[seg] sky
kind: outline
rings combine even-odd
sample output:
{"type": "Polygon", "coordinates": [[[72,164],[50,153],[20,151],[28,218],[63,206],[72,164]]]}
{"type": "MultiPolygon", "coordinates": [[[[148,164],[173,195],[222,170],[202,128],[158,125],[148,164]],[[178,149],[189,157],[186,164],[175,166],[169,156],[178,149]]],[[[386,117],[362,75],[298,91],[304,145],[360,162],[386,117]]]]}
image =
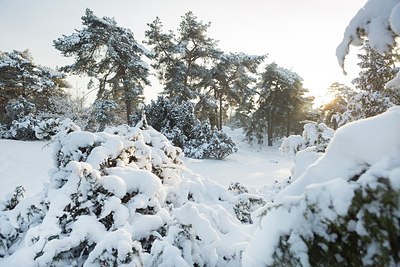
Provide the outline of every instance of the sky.
{"type": "MultiPolygon", "coordinates": [[[[352,49],[346,67],[348,75],[344,76],[335,56],[336,48],[342,40],[345,29],[352,18],[367,0],[197,0],[76,0],[0,0],[0,52],[29,49],[36,63],[54,68],[71,63],[72,59],[64,58],[52,45],[52,41],[64,35],[70,35],[77,29],[82,29],[81,20],[86,8],[90,8],[99,17],[114,17],[119,25],[131,29],[137,41],[143,41],[145,32],[148,28],[147,23],[152,22],[158,15],[163,23],[164,29],[176,31],[182,16],[190,10],[203,22],[212,22],[208,32],[209,37],[219,41],[219,48],[227,52],[242,52],[253,55],[268,55],[267,62],[274,62],[297,73],[304,79],[303,85],[321,101],[331,83],[338,81],[349,85],[358,72],[356,61],[358,48],[352,49]]],[[[148,99],[154,98],[161,88],[153,78],[153,86],[145,90],[148,99]]],[[[84,81],[74,80],[72,86],[76,88],[85,88],[84,81]]]]}

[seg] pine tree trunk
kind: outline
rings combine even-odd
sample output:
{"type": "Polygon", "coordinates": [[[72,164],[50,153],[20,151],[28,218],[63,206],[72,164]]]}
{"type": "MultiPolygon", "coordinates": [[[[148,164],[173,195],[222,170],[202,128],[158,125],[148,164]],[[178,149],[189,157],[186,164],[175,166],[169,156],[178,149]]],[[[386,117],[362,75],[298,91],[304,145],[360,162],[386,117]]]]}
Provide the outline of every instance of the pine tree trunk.
{"type": "Polygon", "coordinates": [[[222,116],[223,118],[222,114],[223,110],[222,105],[223,98],[222,100],[222,94],[219,94],[219,122],[218,129],[221,130],[222,130],[222,116]]]}
{"type": "Polygon", "coordinates": [[[126,97],[125,101],[126,107],[126,116],[127,124],[131,126],[131,115],[132,111],[131,113],[132,107],[132,99],[130,97],[126,97]]]}
{"type": "Polygon", "coordinates": [[[269,111],[268,114],[268,146],[273,146],[273,118],[272,111],[269,111]]]}
{"type": "Polygon", "coordinates": [[[287,113],[287,118],[286,133],[286,137],[289,137],[291,129],[291,114],[290,109],[287,113]]]}

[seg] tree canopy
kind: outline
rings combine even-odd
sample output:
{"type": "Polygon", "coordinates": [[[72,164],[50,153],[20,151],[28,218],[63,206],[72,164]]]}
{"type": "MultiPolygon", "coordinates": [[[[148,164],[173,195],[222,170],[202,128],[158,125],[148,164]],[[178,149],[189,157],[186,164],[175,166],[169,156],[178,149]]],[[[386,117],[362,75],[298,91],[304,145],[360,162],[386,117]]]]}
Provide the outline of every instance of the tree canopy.
{"type": "Polygon", "coordinates": [[[97,100],[113,99],[115,95],[122,96],[123,102],[125,106],[127,121],[129,124],[133,106],[132,108],[133,99],[142,95],[144,85],[150,84],[148,79],[149,71],[149,67],[143,59],[143,57],[148,55],[148,51],[136,41],[131,30],[118,26],[116,21],[112,18],[105,17],[101,18],[94,15],[93,11],[86,9],[85,15],[82,18],[83,29],[79,30],[68,36],[63,36],[54,41],[54,47],[67,57],[74,57],[75,61],[73,64],[61,67],[63,71],[75,74],[85,74],[97,80],[98,84],[97,100]]]}

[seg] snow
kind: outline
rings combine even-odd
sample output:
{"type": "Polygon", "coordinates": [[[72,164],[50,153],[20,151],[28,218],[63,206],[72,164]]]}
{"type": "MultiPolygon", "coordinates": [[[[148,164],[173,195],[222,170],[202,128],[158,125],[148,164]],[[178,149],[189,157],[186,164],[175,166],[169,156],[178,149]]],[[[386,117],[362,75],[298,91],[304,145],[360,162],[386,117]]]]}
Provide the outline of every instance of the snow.
{"type": "MultiPolygon", "coordinates": [[[[292,184],[274,189],[276,180],[283,182],[291,175],[292,159],[281,155],[278,147],[267,148],[253,147],[242,141],[243,135],[240,130],[225,129],[239,145],[239,152],[221,161],[184,159],[185,165],[174,164],[181,159],[175,157],[179,153],[153,129],[130,131],[118,136],[107,133],[93,133],[75,132],[62,139],[64,146],[58,147],[63,153],[63,157],[72,159],[64,165],[60,161],[57,171],[52,172],[52,183],[56,183],[58,178],[67,178],[60,187],[48,184],[45,193],[49,206],[41,223],[36,225],[22,225],[29,228],[24,240],[26,247],[6,258],[0,265],[21,263],[29,267],[32,262],[23,259],[32,259],[36,253],[42,253],[36,260],[38,264],[48,265],[56,254],[76,247],[85,239],[95,244],[84,266],[97,266],[99,262],[111,260],[113,251],[118,251],[117,261],[121,264],[135,252],[134,260],[136,264],[168,266],[167,264],[223,266],[263,266],[273,264],[281,237],[287,237],[286,241],[290,251],[303,266],[310,266],[308,250],[306,239],[316,234],[333,243],[336,237],[328,234],[327,223],[336,221],[339,216],[345,217],[354,198],[356,188],[378,188],[378,178],[387,177],[393,189],[399,188],[400,160],[400,107],[394,107],[381,115],[351,123],[338,129],[332,139],[330,130],[322,127],[319,132],[313,131],[322,125],[306,126],[302,137],[310,140],[312,146],[320,137],[331,140],[324,154],[316,151],[316,145],[297,152],[292,184]],[[79,188],[81,207],[92,208],[91,201],[86,195],[85,186],[90,186],[93,180],[106,192],[101,203],[98,218],[82,215],[72,224],[70,233],[60,238],[52,238],[60,235],[61,229],[58,223],[75,192],[79,188]],[[253,224],[240,223],[234,207],[242,203],[247,203],[253,224]],[[251,188],[242,192],[231,193],[226,189],[233,181],[238,181],[251,188]],[[152,238],[151,252],[142,252],[138,240],[152,238]],[[107,219],[111,215],[113,219],[110,232],[99,220],[107,219]],[[255,203],[245,202],[255,196],[260,202],[255,203]],[[128,158],[133,155],[136,161],[128,163],[128,158]],[[277,193],[270,196],[266,193],[269,189],[277,193]],[[159,172],[149,172],[153,168],[159,168],[159,172]],[[163,152],[174,156],[169,159],[163,152]],[[163,227],[165,232],[161,234],[158,230],[163,227]],[[108,165],[101,164],[106,159],[108,165]]],[[[25,182],[41,158],[51,157],[49,149],[41,155],[38,151],[43,142],[21,142],[0,140],[0,146],[5,157],[1,162],[20,161],[21,154],[27,162],[19,180],[14,179],[14,170],[1,165],[3,173],[0,187],[8,193],[20,181],[25,182]]],[[[34,203],[39,209],[43,202],[38,195],[26,202],[22,202],[7,215],[8,221],[0,219],[2,235],[12,236],[14,230],[20,226],[19,216],[25,214],[27,203],[34,203]]],[[[363,226],[364,213],[362,209],[346,227],[360,235],[369,235],[368,229],[363,226]]],[[[52,166],[50,159],[47,166],[43,166],[37,181],[47,181],[46,170],[52,166]]],[[[368,245],[368,255],[362,259],[366,262],[380,250],[368,245]]],[[[371,202],[367,212],[380,214],[379,206],[371,202]]],[[[299,143],[296,136],[295,144],[299,143]]]]}
{"type": "Polygon", "coordinates": [[[33,195],[43,190],[43,183],[49,180],[49,177],[47,173],[53,166],[52,153],[53,149],[52,145],[47,142],[30,142],[7,140],[0,140],[0,199],[2,199],[17,186],[22,185],[26,190],[26,195],[33,195]]]}
{"type": "Polygon", "coordinates": [[[347,177],[359,174],[366,166],[370,166],[387,157],[400,155],[400,107],[393,107],[382,115],[350,123],[345,126],[338,129],[326,150],[326,154],[318,160],[318,164],[311,165],[307,170],[300,178],[295,180],[291,186],[284,189],[279,193],[278,198],[282,198],[287,195],[299,195],[303,193],[305,188],[311,184],[324,182],[339,177],[347,177]],[[379,142],[374,142],[375,138],[379,138],[379,142]]]}
{"type": "MultiPolygon", "coordinates": [[[[293,166],[293,160],[282,156],[277,146],[271,148],[251,146],[244,142],[242,138],[242,134],[240,130],[231,130],[227,127],[224,131],[229,131],[228,135],[233,137],[239,145],[239,151],[222,160],[201,160],[186,158],[184,160],[187,168],[226,187],[232,182],[238,181],[250,188],[259,189],[267,185],[272,185],[275,180],[283,180],[291,175],[290,171],[293,166]]],[[[49,180],[48,171],[53,168],[52,151],[53,153],[53,144],[46,142],[28,142],[8,140],[0,140],[0,171],[1,175],[0,180],[0,199],[2,199],[17,186],[21,185],[27,190],[26,195],[30,196],[43,190],[43,183],[49,180]],[[22,168],[19,166],[27,166],[22,168]]],[[[85,139],[76,140],[73,134],[68,141],[78,146],[82,146],[88,143],[93,143],[96,138],[89,133],[85,139]]],[[[140,186],[134,184],[135,183],[128,178],[124,178],[132,191],[140,186]]],[[[106,156],[99,156],[95,165],[94,150],[91,154],[90,159],[95,166],[106,156]]],[[[143,183],[152,183],[160,179],[137,179],[143,183]]],[[[168,146],[167,150],[170,154],[176,153],[168,146]]],[[[114,169],[113,173],[108,173],[117,175],[117,169],[114,169]]],[[[104,147],[95,147],[99,150],[104,147]]],[[[151,175],[147,173],[145,175],[151,175]]]]}
{"type": "Polygon", "coordinates": [[[222,161],[204,159],[200,160],[185,158],[185,165],[194,172],[199,174],[204,177],[211,179],[224,186],[228,187],[230,183],[238,181],[248,187],[255,189],[259,189],[267,185],[272,185],[275,180],[280,181],[292,175],[290,171],[293,166],[293,161],[289,158],[283,156],[277,146],[273,147],[268,147],[255,145],[253,146],[246,143],[243,139],[243,134],[241,129],[232,130],[226,127],[223,129],[238,145],[238,152],[232,154],[222,161]]]}
{"type": "MultiPolygon", "coordinates": [[[[244,253],[243,267],[272,265],[274,253],[278,253],[277,246],[280,237],[288,236],[287,242],[290,246],[291,253],[301,262],[302,266],[310,266],[304,237],[311,236],[316,233],[328,240],[335,241],[334,236],[328,236],[325,222],[333,222],[340,216],[346,216],[355,194],[355,188],[369,188],[373,190],[378,187],[378,178],[387,176],[395,188],[399,184],[400,126],[400,107],[394,107],[381,115],[351,123],[338,129],[323,155],[312,164],[291,184],[279,192],[276,197],[274,203],[269,203],[255,213],[253,217],[259,220],[259,226],[244,253]],[[361,175],[357,181],[352,181],[357,175],[361,175]]],[[[363,226],[364,216],[362,211],[357,214],[357,222],[352,222],[349,227],[355,229],[359,235],[366,235],[371,234],[363,226]]],[[[368,207],[368,212],[380,215],[378,203],[371,203],[368,207]]],[[[368,250],[378,251],[369,246],[368,250]]],[[[363,260],[368,260],[368,254],[363,260]]]]}
{"type": "MultiPolygon", "coordinates": [[[[373,49],[380,53],[384,53],[394,46],[396,37],[400,35],[400,4],[398,0],[369,0],[362,9],[361,8],[350,22],[345,31],[343,39],[339,46],[337,47],[336,54],[340,66],[344,69],[345,58],[349,53],[349,49],[350,45],[361,46],[365,38],[368,39],[373,49]]],[[[394,86],[400,86],[400,74],[399,74],[387,85],[394,86]]]]}

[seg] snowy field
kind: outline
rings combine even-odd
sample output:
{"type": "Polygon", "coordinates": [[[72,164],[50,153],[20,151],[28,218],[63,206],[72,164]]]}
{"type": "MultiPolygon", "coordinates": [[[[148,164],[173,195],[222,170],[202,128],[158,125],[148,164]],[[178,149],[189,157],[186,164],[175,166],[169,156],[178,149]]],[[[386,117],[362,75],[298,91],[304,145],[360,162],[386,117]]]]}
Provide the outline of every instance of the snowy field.
{"type": "MultiPolygon", "coordinates": [[[[239,151],[222,160],[200,160],[185,158],[185,165],[194,172],[213,180],[227,188],[232,181],[238,181],[245,185],[250,189],[260,189],[266,185],[270,185],[276,180],[281,180],[290,176],[290,170],[293,165],[293,161],[281,155],[278,147],[252,146],[243,141],[243,137],[240,130],[230,131],[229,129],[225,129],[238,145],[239,151]]],[[[48,172],[53,166],[52,154],[53,150],[52,144],[48,142],[30,142],[6,140],[0,140],[0,199],[3,199],[5,195],[13,190],[16,186],[21,185],[26,189],[26,196],[35,194],[43,189],[43,183],[49,179],[48,172]]]]}

